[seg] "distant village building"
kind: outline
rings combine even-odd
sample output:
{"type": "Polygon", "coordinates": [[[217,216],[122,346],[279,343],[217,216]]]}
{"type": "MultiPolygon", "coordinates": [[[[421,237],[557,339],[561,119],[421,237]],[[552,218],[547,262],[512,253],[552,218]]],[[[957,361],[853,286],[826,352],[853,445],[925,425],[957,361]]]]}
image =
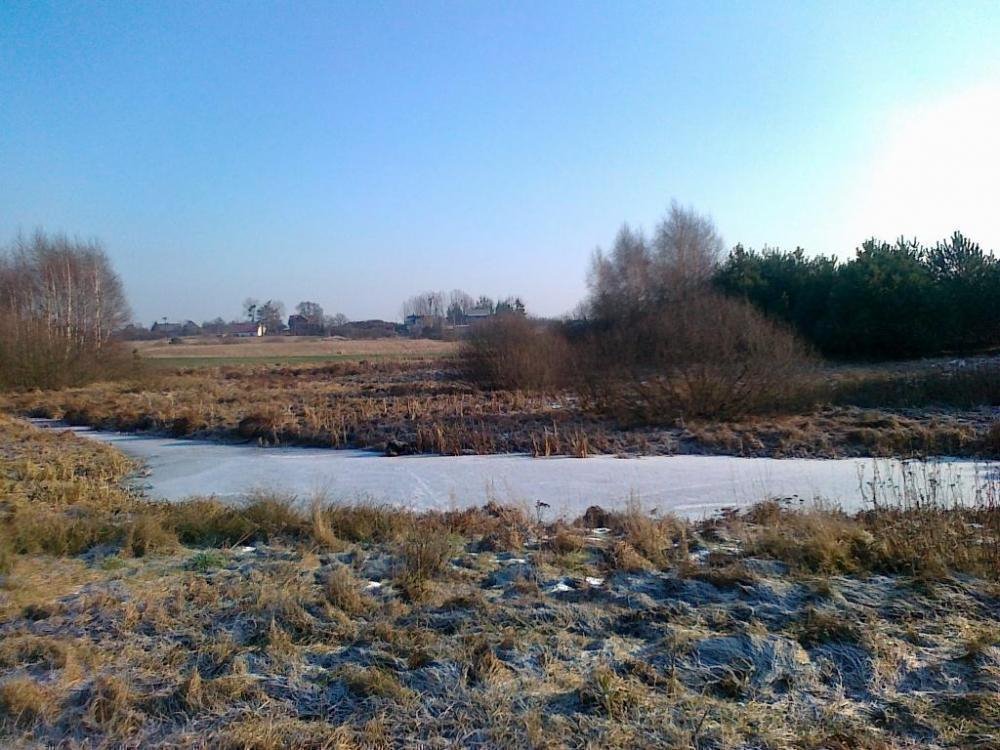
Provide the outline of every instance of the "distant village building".
{"type": "Polygon", "coordinates": [[[470,324],[480,320],[483,320],[493,316],[493,311],[489,308],[473,308],[464,313],[464,321],[466,324],[470,324]]]}
{"type": "Polygon", "coordinates": [[[442,317],[434,315],[420,315],[410,314],[404,320],[404,326],[406,331],[410,336],[415,337],[425,336],[432,332],[441,330],[442,324],[442,317]]]}
{"type": "Polygon", "coordinates": [[[267,329],[263,322],[247,322],[243,323],[233,323],[228,325],[226,331],[227,335],[239,338],[260,337],[265,335],[267,329]]]}
{"type": "Polygon", "coordinates": [[[491,308],[482,308],[473,308],[463,313],[457,314],[451,314],[446,318],[434,315],[409,315],[404,318],[404,328],[407,334],[417,338],[433,335],[440,335],[448,331],[459,335],[472,324],[493,317],[495,313],[491,308]]]}
{"type": "Polygon", "coordinates": [[[320,336],[324,335],[324,327],[322,323],[313,322],[304,316],[297,314],[291,314],[288,319],[288,331],[290,335],[297,336],[320,336]]]}
{"type": "Polygon", "coordinates": [[[201,334],[201,329],[197,324],[190,320],[181,323],[177,322],[156,322],[150,327],[150,332],[158,337],[164,337],[195,336],[201,334]]]}

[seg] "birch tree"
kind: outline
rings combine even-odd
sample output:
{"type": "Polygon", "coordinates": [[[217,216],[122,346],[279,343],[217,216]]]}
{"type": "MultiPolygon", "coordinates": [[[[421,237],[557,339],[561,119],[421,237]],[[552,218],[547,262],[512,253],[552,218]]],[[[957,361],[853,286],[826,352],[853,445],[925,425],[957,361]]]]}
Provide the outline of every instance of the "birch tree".
{"type": "Polygon", "coordinates": [[[12,380],[12,372],[21,373],[13,380],[30,380],[33,373],[65,373],[67,378],[81,363],[97,361],[111,345],[113,334],[128,324],[130,313],[121,281],[100,244],[67,239],[64,235],[48,235],[40,230],[29,237],[18,237],[6,251],[0,251],[0,353],[2,357],[0,380],[12,380]]]}

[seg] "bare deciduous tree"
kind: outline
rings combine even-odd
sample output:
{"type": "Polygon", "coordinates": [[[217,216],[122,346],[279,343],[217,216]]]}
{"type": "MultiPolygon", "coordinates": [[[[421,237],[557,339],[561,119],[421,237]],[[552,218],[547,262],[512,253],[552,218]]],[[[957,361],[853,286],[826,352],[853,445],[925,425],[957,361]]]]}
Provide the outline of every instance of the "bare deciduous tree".
{"type": "Polygon", "coordinates": [[[324,325],[328,328],[343,326],[350,322],[349,321],[348,317],[342,313],[337,313],[331,316],[324,316],[324,325]]]}
{"type": "Polygon", "coordinates": [[[285,316],[285,310],[284,303],[279,300],[273,300],[269,299],[257,308],[257,320],[264,324],[268,333],[278,333],[285,328],[284,320],[285,316]]]}
{"type": "Polygon", "coordinates": [[[463,321],[470,310],[475,307],[475,301],[473,297],[462,290],[456,289],[449,293],[448,299],[447,316],[448,320],[452,325],[456,325],[463,321]]]}
{"type": "Polygon", "coordinates": [[[444,317],[446,311],[445,304],[445,296],[443,292],[428,291],[414,296],[404,302],[401,309],[403,318],[413,315],[422,317],[426,316],[438,318],[444,317]]]}
{"type": "Polygon", "coordinates": [[[302,301],[296,305],[296,313],[304,318],[308,324],[322,325],[324,321],[324,311],[322,307],[319,303],[307,301],[302,301]]]}
{"type": "Polygon", "coordinates": [[[724,249],[723,242],[711,218],[699,214],[691,208],[682,207],[675,200],[666,216],[657,227],[651,248],[654,283],[661,290],[673,290],[707,283],[722,256],[724,249]]]}
{"type": "Polygon", "coordinates": [[[40,230],[29,238],[18,237],[7,251],[0,255],[0,344],[1,378],[16,385],[68,376],[82,362],[98,360],[111,343],[113,334],[125,326],[131,316],[120,279],[113,269],[102,247],[96,242],[72,241],[62,235],[49,236],[40,230]]]}
{"type": "Polygon", "coordinates": [[[605,255],[599,248],[595,251],[588,280],[590,290],[589,313],[598,318],[613,318],[669,302],[707,283],[723,252],[722,241],[711,219],[674,202],[664,219],[658,225],[652,241],[648,241],[642,232],[625,225],[620,230],[609,254],[605,255]]]}

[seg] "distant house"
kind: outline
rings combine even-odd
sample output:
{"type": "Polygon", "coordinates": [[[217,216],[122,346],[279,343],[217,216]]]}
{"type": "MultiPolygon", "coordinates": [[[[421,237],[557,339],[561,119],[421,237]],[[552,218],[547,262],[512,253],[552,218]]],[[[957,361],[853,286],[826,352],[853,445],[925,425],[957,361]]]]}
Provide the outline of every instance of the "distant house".
{"type": "Polygon", "coordinates": [[[406,331],[410,336],[419,337],[427,335],[433,332],[440,332],[442,325],[442,317],[434,315],[414,315],[410,314],[404,320],[404,326],[406,331]]]}
{"type": "Polygon", "coordinates": [[[164,337],[181,336],[182,324],[178,323],[156,322],[151,327],[151,332],[159,337],[164,337]]]}
{"type": "Polygon", "coordinates": [[[150,332],[158,338],[166,338],[184,336],[193,336],[201,334],[201,328],[190,319],[182,323],[176,322],[156,322],[150,327],[150,332]]]}
{"type": "Polygon", "coordinates": [[[288,320],[288,334],[295,336],[320,336],[324,335],[324,327],[322,323],[312,322],[304,316],[297,314],[291,314],[288,320]]]}
{"type": "Polygon", "coordinates": [[[260,337],[265,335],[267,328],[262,322],[246,322],[244,323],[232,323],[227,326],[226,334],[230,336],[239,338],[260,337]]]}
{"type": "Polygon", "coordinates": [[[464,314],[465,322],[469,324],[492,317],[494,313],[490,308],[472,308],[464,314]]]}

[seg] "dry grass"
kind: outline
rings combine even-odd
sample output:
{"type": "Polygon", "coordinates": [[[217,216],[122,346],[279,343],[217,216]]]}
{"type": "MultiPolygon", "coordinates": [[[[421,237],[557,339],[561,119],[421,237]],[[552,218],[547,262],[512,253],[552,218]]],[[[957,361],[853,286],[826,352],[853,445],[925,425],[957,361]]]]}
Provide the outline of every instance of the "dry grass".
{"type": "Polygon", "coordinates": [[[333,358],[356,357],[418,358],[454,355],[458,348],[457,343],[424,339],[390,338],[363,340],[286,336],[257,339],[229,339],[221,341],[215,336],[184,338],[180,344],[171,344],[165,340],[127,342],[128,347],[138,352],[140,356],[151,359],[200,358],[239,358],[329,356],[333,358]]]}
{"type": "Polygon", "coordinates": [[[878,509],[852,517],[826,508],[788,510],[775,502],[699,524],[650,516],[635,504],[617,513],[594,508],[576,522],[541,525],[521,510],[499,507],[421,514],[379,506],[332,507],[261,495],[236,508],[203,499],[168,507],[145,503],[117,489],[113,478],[128,466],[103,447],[2,421],[4,513],[0,536],[25,539],[42,528],[16,520],[29,510],[107,524],[96,547],[59,552],[14,546],[0,592],[0,745],[88,747],[370,748],[442,745],[502,747],[888,748],[997,746],[1000,680],[999,591],[994,557],[997,508],[983,505],[973,518],[953,509],[917,509],[880,497],[878,509]],[[913,564],[921,547],[929,549],[936,574],[913,564]]]}
{"type": "MultiPolygon", "coordinates": [[[[730,420],[685,418],[677,423],[641,426],[604,417],[570,390],[482,390],[466,380],[450,359],[408,361],[372,360],[304,365],[239,365],[158,371],[138,382],[94,383],[86,388],[6,394],[0,398],[0,409],[110,429],[145,431],[181,437],[243,440],[257,443],[372,448],[394,455],[418,452],[443,454],[525,452],[535,455],[658,454],[680,452],[786,456],[895,455],[999,455],[992,414],[982,409],[965,411],[918,403],[902,412],[851,406],[847,397],[820,394],[812,401],[832,401],[838,405],[730,420]]],[[[821,377],[866,379],[883,377],[864,371],[847,376],[836,370],[821,377]]]]}
{"type": "Polygon", "coordinates": [[[53,690],[30,677],[23,676],[10,678],[0,683],[0,721],[20,727],[28,727],[38,721],[43,721],[58,713],[59,707],[57,698],[53,690]]]}
{"type": "Polygon", "coordinates": [[[215,733],[204,746],[224,750],[285,750],[290,747],[305,750],[353,750],[359,746],[351,740],[352,733],[347,729],[313,721],[290,718],[260,718],[249,716],[224,727],[215,733]]]}
{"type": "Polygon", "coordinates": [[[604,715],[615,720],[625,720],[630,712],[634,711],[640,704],[639,691],[619,676],[606,664],[599,664],[586,677],[578,692],[581,703],[585,706],[592,707],[604,715]]]}
{"type": "Polygon", "coordinates": [[[688,555],[686,523],[674,516],[655,517],[643,511],[637,500],[627,501],[624,511],[604,513],[600,524],[621,536],[621,542],[612,551],[612,567],[622,566],[626,569],[639,569],[643,567],[663,568],[684,558],[688,555]]]}
{"type": "Polygon", "coordinates": [[[329,571],[324,582],[325,593],[328,600],[335,606],[339,608],[349,615],[354,616],[361,614],[368,610],[371,605],[370,601],[363,595],[359,581],[346,566],[338,566],[329,571]]]}
{"type": "Polygon", "coordinates": [[[995,579],[1000,573],[1000,507],[990,502],[966,509],[931,503],[921,508],[908,508],[898,505],[883,507],[851,516],[833,509],[789,510],[770,502],[746,516],[752,525],[741,530],[747,552],[786,561],[801,570],[819,573],[857,573],[866,572],[903,573],[916,576],[946,576],[956,570],[995,579]]]}

